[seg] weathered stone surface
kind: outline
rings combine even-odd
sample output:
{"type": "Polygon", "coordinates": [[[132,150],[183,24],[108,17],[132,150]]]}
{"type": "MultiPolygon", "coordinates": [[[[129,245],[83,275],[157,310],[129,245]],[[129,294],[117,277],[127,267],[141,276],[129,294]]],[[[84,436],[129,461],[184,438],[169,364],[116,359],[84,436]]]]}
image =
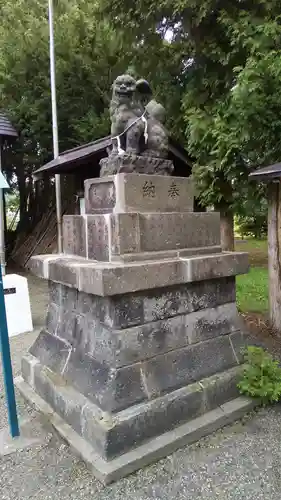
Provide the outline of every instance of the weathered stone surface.
{"type": "Polygon", "coordinates": [[[134,154],[125,154],[121,156],[116,155],[104,158],[100,161],[101,170],[100,177],[115,175],[119,173],[128,173],[158,175],[171,175],[174,170],[173,161],[163,158],[155,157],[141,156],[134,154]]]}
{"type": "Polygon", "coordinates": [[[244,333],[243,329],[240,330],[242,331],[239,331],[235,332],[230,335],[230,341],[234,351],[238,363],[243,363],[245,354],[245,349],[250,343],[252,346],[251,340],[249,335],[244,333]]]}
{"type": "Polygon", "coordinates": [[[241,326],[241,321],[237,311],[236,304],[232,303],[219,306],[212,309],[206,309],[185,315],[176,316],[165,320],[156,321],[143,325],[122,330],[116,330],[111,333],[115,344],[119,347],[116,351],[115,360],[116,366],[125,366],[143,360],[148,360],[152,357],[161,355],[176,349],[184,348],[188,345],[198,343],[234,332],[241,326]]]}
{"type": "Polygon", "coordinates": [[[224,336],[202,342],[158,356],[142,364],[142,371],[145,382],[146,389],[151,398],[164,393],[194,382],[211,375],[237,365],[237,359],[230,343],[229,336],[224,336]]]}
{"type": "Polygon", "coordinates": [[[85,257],[87,256],[86,247],[86,235],[85,220],[83,216],[79,215],[65,215],[63,218],[63,248],[65,254],[74,255],[85,257]]]}
{"type": "Polygon", "coordinates": [[[86,214],[103,213],[111,213],[116,205],[116,190],[114,178],[109,178],[97,179],[87,179],[84,184],[85,188],[85,208],[86,214]]]}
{"type": "Polygon", "coordinates": [[[85,183],[85,201],[87,214],[116,212],[114,213],[133,212],[184,212],[193,210],[193,197],[194,199],[192,180],[189,178],[185,178],[156,175],[134,174],[119,174],[109,177],[104,177],[101,179],[88,179],[85,183]]]}
{"type": "Polygon", "coordinates": [[[145,401],[133,407],[128,408],[112,415],[103,411],[69,385],[61,383],[59,377],[52,376],[51,372],[43,368],[33,356],[27,355],[24,359],[27,366],[25,370],[29,375],[27,380],[30,384],[73,429],[94,447],[95,451],[101,456],[108,460],[140,445],[150,439],[163,433],[208,411],[227,402],[238,394],[236,385],[241,368],[237,367],[179,389],[150,401],[145,401]]]}
{"type": "Polygon", "coordinates": [[[34,274],[34,275],[44,279],[48,279],[49,281],[49,266],[50,262],[57,262],[59,258],[65,259],[65,255],[63,254],[45,254],[43,255],[38,255],[33,257],[29,260],[28,265],[30,272],[34,274]]]}
{"type": "Polygon", "coordinates": [[[139,262],[126,264],[89,261],[78,257],[46,256],[35,257],[31,259],[38,275],[44,278],[76,288],[80,291],[96,295],[109,296],[188,283],[243,274],[249,272],[248,253],[234,252],[224,252],[219,254],[195,256],[168,260],[139,262]]]}
{"type": "Polygon", "coordinates": [[[52,260],[47,264],[49,264],[48,271],[48,279],[63,284],[73,287],[78,288],[79,281],[77,264],[77,258],[68,257],[63,259],[52,260]]]}
{"type": "Polygon", "coordinates": [[[108,216],[104,215],[94,215],[90,216],[87,216],[87,258],[100,261],[109,261],[109,247],[110,243],[109,238],[109,226],[110,222],[108,216]]]}
{"type": "Polygon", "coordinates": [[[119,296],[105,298],[90,296],[84,294],[78,293],[78,297],[74,294],[75,290],[62,287],[59,305],[53,303],[49,311],[55,310],[54,322],[49,321],[47,330],[65,340],[74,348],[86,353],[97,360],[105,362],[113,367],[126,366],[187,345],[234,332],[242,327],[235,303],[227,301],[235,298],[233,278],[223,284],[219,282],[201,283],[192,286],[176,288],[171,287],[167,290],[158,291],[158,296],[151,296],[132,294],[125,296],[119,296]],[[211,307],[216,304],[222,304],[215,307],[211,307]]]}
{"type": "Polygon", "coordinates": [[[51,281],[48,282],[49,298],[49,302],[57,305],[61,305],[61,302],[62,290],[66,289],[67,291],[69,290],[73,290],[68,287],[64,287],[64,286],[58,283],[51,281]]]}
{"type": "Polygon", "coordinates": [[[29,352],[41,362],[43,366],[47,366],[49,369],[58,374],[61,374],[65,368],[69,353],[71,349],[70,345],[66,343],[61,339],[42,330],[29,352]]]}
{"type": "Polygon", "coordinates": [[[207,409],[212,409],[219,406],[223,405],[227,401],[235,398],[239,396],[239,391],[237,385],[241,378],[243,370],[243,365],[228,370],[221,373],[218,373],[206,379],[201,380],[200,385],[205,394],[205,401],[207,409]]]}
{"type": "Polygon", "coordinates": [[[65,254],[84,257],[88,259],[107,262],[116,259],[120,256],[125,255],[125,260],[140,260],[141,256],[155,259],[158,254],[158,259],[165,258],[174,258],[196,254],[196,249],[202,254],[207,253],[210,247],[210,253],[214,253],[214,248],[220,253],[220,237],[219,214],[215,213],[174,213],[158,214],[118,213],[120,214],[99,214],[84,216],[64,216],[64,237],[65,243],[64,248],[65,254]],[[164,252],[168,252],[165,256],[164,252]]]}
{"type": "MultiPolygon", "coordinates": [[[[142,290],[167,286],[177,284],[182,282],[181,273],[181,262],[175,260],[173,261],[166,261],[142,263],[139,268],[137,265],[111,265],[100,267],[99,272],[101,273],[102,287],[102,291],[101,295],[105,296],[109,296],[142,290]]],[[[80,271],[80,278],[79,289],[87,293],[98,294],[97,287],[97,266],[81,266],[80,271]]]]}
{"type": "Polygon", "coordinates": [[[92,401],[96,403],[105,411],[116,411],[137,403],[147,398],[147,396],[141,382],[140,364],[118,369],[111,368],[87,355],[83,355],[77,351],[74,351],[69,358],[64,374],[65,379],[75,387],[81,393],[92,401]]]}
{"type": "Polygon", "coordinates": [[[136,296],[143,297],[144,303],[144,322],[153,321],[170,317],[181,314],[187,314],[201,309],[210,308],[226,303],[235,302],[235,279],[232,277],[200,282],[189,283],[189,284],[147,291],[147,292],[136,296]]]}
{"type": "Polygon", "coordinates": [[[79,293],[76,288],[72,288],[62,285],[56,285],[59,286],[60,290],[59,302],[57,302],[63,309],[67,311],[72,310],[76,310],[78,307],[78,297],[79,293]]]}
{"type": "Polygon", "coordinates": [[[139,214],[135,213],[125,213],[123,214],[117,214],[111,215],[111,256],[129,253],[136,253],[140,252],[140,239],[139,218],[139,214]]]}
{"type": "Polygon", "coordinates": [[[213,255],[187,259],[182,258],[182,261],[186,264],[185,271],[187,281],[200,281],[205,279],[218,278],[225,276],[235,276],[235,275],[247,273],[249,269],[249,258],[247,253],[237,252],[224,252],[221,254],[213,255]]]}
{"type": "Polygon", "coordinates": [[[231,277],[222,279],[191,283],[186,285],[173,286],[142,292],[104,297],[84,293],[60,284],[53,284],[50,293],[50,303],[57,306],[63,310],[76,311],[76,315],[84,315],[90,313],[89,320],[98,321],[113,329],[121,329],[169,318],[174,316],[188,314],[203,309],[210,308],[235,301],[235,279],[231,277]]]}
{"type": "Polygon", "coordinates": [[[108,326],[118,329],[128,328],[129,327],[142,324],[145,322],[144,315],[144,305],[145,297],[135,294],[128,294],[124,295],[115,296],[109,299],[110,306],[110,319],[107,323],[108,326]]]}
{"type": "MultiPolygon", "coordinates": [[[[117,348],[108,338],[107,346],[99,339],[95,339],[97,350],[93,353],[95,357],[88,355],[83,344],[75,348],[68,343],[43,331],[38,338],[31,350],[31,354],[38,358],[42,364],[58,375],[63,375],[64,379],[92,401],[96,403],[105,411],[115,411],[129,406],[147,398],[153,398],[163,393],[194,382],[235,365],[240,362],[228,335],[215,338],[186,347],[183,342],[189,342],[185,337],[184,327],[182,327],[181,340],[184,347],[176,348],[180,341],[177,337],[178,332],[174,331],[174,342],[175,348],[167,353],[168,346],[160,338],[160,344],[150,348],[149,342],[142,344],[141,339],[135,339],[136,347],[134,352],[132,347],[133,341],[127,337],[128,347],[123,337],[117,348]],[[112,356],[115,351],[115,359],[106,359],[106,350],[112,356]],[[156,348],[164,354],[155,356],[156,348]]],[[[239,342],[243,341],[240,333],[239,342]]],[[[163,331],[159,331],[159,335],[163,335],[163,331]]]]}
{"type": "Polygon", "coordinates": [[[110,458],[116,456],[137,446],[147,440],[172,429],[177,426],[219,406],[227,401],[238,396],[239,394],[237,386],[241,370],[236,367],[211,377],[201,380],[200,383],[196,383],[183,387],[149,402],[143,402],[136,408],[129,408],[117,414],[115,425],[108,433],[108,447],[107,451],[110,458]]]}
{"type": "Polygon", "coordinates": [[[168,260],[175,259],[183,257],[188,257],[192,256],[216,254],[222,252],[221,246],[208,246],[206,247],[201,247],[185,249],[147,252],[133,253],[129,253],[118,255],[111,255],[111,262],[120,262],[125,263],[145,261],[158,260],[168,260]]]}
{"type": "Polygon", "coordinates": [[[52,303],[50,303],[48,307],[47,315],[46,320],[46,330],[51,334],[55,335],[57,334],[58,326],[60,322],[60,317],[61,311],[59,305],[52,303]]]}
{"type": "Polygon", "coordinates": [[[193,247],[220,246],[220,231],[219,214],[214,212],[208,212],[206,213],[177,213],[155,214],[140,214],[139,218],[140,222],[140,243],[141,251],[146,252],[179,249],[185,249],[189,247],[193,247]]]}

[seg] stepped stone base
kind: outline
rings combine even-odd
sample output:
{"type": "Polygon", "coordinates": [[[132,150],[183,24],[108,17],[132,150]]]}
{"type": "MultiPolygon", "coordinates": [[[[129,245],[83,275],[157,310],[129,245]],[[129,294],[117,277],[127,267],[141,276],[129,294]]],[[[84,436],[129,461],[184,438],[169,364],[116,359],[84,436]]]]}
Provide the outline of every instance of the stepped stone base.
{"type": "MultiPolygon", "coordinates": [[[[235,304],[235,275],[248,272],[248,254],[221,251],[219,215],[215,213],[191,214],[193,202],[191,180],[159,176],[121,174],[107,178],[87,180],[85,184],[86,216],[64,216],[64,254],[38,256],[31,259],[31,268],[35,274],[49,281],[50,298],[46,324],[22,362],[23,379],[20,383],[23,392],[47,405],[55,415],[55,421],[63,421],[69,440],[79,444],[76,448],[87,450],[83,455],[102,479],[108,481],[123,475],[193,439],[195,435],[204,435],[229,421],[224,405],[237,399],[237,382],[243,360],[242,349],[246,342],[243,325],[235,304]],[[211,414],[208,424],[197,421],[205,414],[211,414]],[[199,432],[189,431],[193,427],[199,432]]],[[[242,401],[238,411],[244,411],[250,406],[242,401]]]]}
{"type": "MultiPolygon", "coordinates": [[[[176,426],[158,436],[148,440],[143,444],[110,460],[105,460],[95,449],[92,445],[92,433],[89,440],[81,437],[81,433],[75,430],[75,423],[79,422],[79,411],[75,413],[75,404],[70,405],[67,399],[67,388],[62,401],[69,410],[72,418],[66,417],[67,411],[61,416],[54,410],[54,406],[47,403],[45,397],[41,398],[29,384],[24,381],[22,377],[17,377],[16,386],[24,398],[34,407],[48,418],[49,422],[74,451],[86,464],[92,472],[102,483],[109,484],[130,474],[135,471],[168,455],[180,448],[194,442],[239,419],[258,405],[257,401],[242,397],[238,397],[216,407],[212,410],[206,412],[207,406],[203,403],[204,413],[193,419],[181,424],[173,419],[173,422],[176,426]]],[[[101,425],[95,426],[95,413],[80,412],[81,422],[89,421],[95,437],[102,428],[101,437],[103,438],[106,432],[110,435],[111,420],[108,421],[108,415],[97,415],[101,425]],[[108,431],[105,430],[108,422],[108,431]]],[[[138,421],[139,414],[137,408],[135,420],[131,419],[131,436],[138,428],[144,428],[138,421]]],[[[79,409],[79,393],[70,395],[73,403],[78,396],[78,406],[79,409]]],[[[207,390],[202,382],[202,399],[207,390]]],[[[160,411],[158,421],[160,420],[160,415],[166,417],[165,409],[160,411]]],[[[120,440],[123,436],[121,426],[120,430],[121,434],[120,440]]],[[[192,405],[192,393],[189,401],[192,405]]],[[[153,408],[152,418],[154,413],[157,408],[153,408]]],[[[86,424],[82,429],[87,429],[86,424]]],[[[149,420],[149,414],[145,421],[149,420]]],[[[226,384],[225,388],[230,389],[226,384]]],[[[62,403],[59,408],[63,408],[62,403]]],[[[169,416],[173,416],[172,411],[169,416]]],[[[77,428],[80,429],[80,423],[77,428]]],[[[161,409],[161,402],[159,408],[161,409]]]]}

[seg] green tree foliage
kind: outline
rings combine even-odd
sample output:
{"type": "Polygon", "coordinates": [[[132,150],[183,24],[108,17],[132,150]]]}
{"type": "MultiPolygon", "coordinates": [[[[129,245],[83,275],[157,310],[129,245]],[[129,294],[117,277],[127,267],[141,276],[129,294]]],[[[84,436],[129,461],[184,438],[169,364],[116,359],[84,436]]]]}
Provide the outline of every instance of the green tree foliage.
{"type": "Polygon", "coordinates": [[[138,0],[133,4],[128,0],[105,0],[103,4],[106,13],[114,23],[125,31],[132,30],[143,45],[149,47],[154,39],[166,46],[165,38],[169,35],[171,48],[178,56],[178,83],[186,126],[185,137],[190,152],[195,159],[194,175],[197,182],[197,192],[204,205],[212,205],[224,212],[237,212],[240,208],[244,193],[248,191],[250,198],[260,200],[259,188],[248,180],[249,171],[257,166],[280,160],[281,154],[280,139],[280,126],[281,58],[280,51],[281,9],[278,0],[234,0],[222,2],[218,0],[163,0],[159,1],[138,0]]]}
{"type": "MultiPolygon", "coordinates": [[[[156,96],[161,96],[161,100],[168,105],[173,117],[169,123],[175,136],[183,137],[184,123],[180,112],[181,100],[178,84],[178,68],[180,55],[168,43],[166,48],[156,36],[150,51],[147,51],[133,33],[125,37],[111,25],[105,16],[100,16],[100,1],[76,0],[58,0],[54,4],[56,67],[59,144],[60,152],[108,134],[110,129],[108,108],[111,95],[111,85],[117,75],[134,66],[139,76],[144,76],[151,81],[156,96]]],[[[5,146],[5,170],[10,181],[20,189],[20,206],[21,220],[28,211],[33,211],[39,207],[38,217],[40,218],[40,204],[43,200],[42,210],[48,206],[45,195],[53,190],[46,183],[44,195],[35,200],[36,194],[32,181],[31,175],[34,170],[52,158],[52,129],[49,54],[48,0],[0,0],[0,13],[1,17],[0,36],[1,51],[0,60],[0,108],[7,110],[20,134],[19,140],[11,146],[5,146]],[[29,202],[31,196],[33,203],[29,202]]]]}
{"type": "MultiPolygon", "coordinates": [[[[110,83],[126,64],[130,55],[124,52],[116,34],[105,21],[101,24],[96,15],[96,3],[83,0],[60,0],[55,7],[56,70],[60,151],[79,144],[83,141],[92,140],[108,133],[108,106],[110,95],[110,83]]],[[[45,0],[31,0],[27,2],[16,0],[9,2],[1,0],[0,5],[1,20],[0,33],[1,48],[0,65],[1,106],[11,113],[19,129],[23,148],[28,155],[28,162],[37,164],[52,156],[51,105],[49,63],[48,4],[45,0]]]]}
{"type": "MultiPolygon", "coordinates": [[[[0,0],[0,13],[1,17],[0,34],[1,53],[0,58],[0,108],[6,110],[19,132],[19,140],[11,145],[5,145],[4,168],[9,179],[20,190],[20,203],[21,225],[31,225],[41,218],[42,211],[47,210],[53,199],[53,184],[46,182],[42,192],[32,181],[32,171],[51,159],[53,155],[49,52],[48,2],[44,0],[16,0],[10,1],[0,0]]],[[[123,43],[106,20],[102,21],[96,17],[97,3],[83,0],[61,0],[55,3],[55,37],[59,146],[60,152],[108,134],[110,128],[108,110],[111,82],[131,61],[130,49],[124,51],[123,43]]]]}

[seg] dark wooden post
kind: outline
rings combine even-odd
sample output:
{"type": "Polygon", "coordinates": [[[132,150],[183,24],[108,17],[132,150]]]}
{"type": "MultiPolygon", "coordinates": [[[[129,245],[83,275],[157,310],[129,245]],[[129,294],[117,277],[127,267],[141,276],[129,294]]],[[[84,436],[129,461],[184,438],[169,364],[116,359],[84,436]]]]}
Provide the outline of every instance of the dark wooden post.
{"type": "Polygon", "coordinates": [[[271,326],[275,330],[277,334],[281,335],[281,261],[280,263],[281,255],[281,195],[280,182],[271,182],[268,187],[268,260],[269,282],[269,313],[271,326]]]}

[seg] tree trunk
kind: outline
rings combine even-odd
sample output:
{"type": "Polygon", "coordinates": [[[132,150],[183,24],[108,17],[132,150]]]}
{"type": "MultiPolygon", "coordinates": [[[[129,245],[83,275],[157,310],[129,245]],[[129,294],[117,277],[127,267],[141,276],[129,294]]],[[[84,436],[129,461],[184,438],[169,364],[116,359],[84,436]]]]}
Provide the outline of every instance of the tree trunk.
{"type": "Polygon", "coordinates": [[[222,209],[224,210],[220,210],[220,216],[221,220],[220,224],[221,232],[221,240],[222,250],[225,251],[234,251],[234,216],[233,212],[227,209],[222,209]]]}
{"type": "Polygon", "coordinates": [[[281,253],[280,254],[281,247],[281,192],[280,183],[270,183],[268,191],[268,259],[269,281],[269,316],[271,325],[278,335],[281,335],[281,270],[280,261],[281,253]]]}

